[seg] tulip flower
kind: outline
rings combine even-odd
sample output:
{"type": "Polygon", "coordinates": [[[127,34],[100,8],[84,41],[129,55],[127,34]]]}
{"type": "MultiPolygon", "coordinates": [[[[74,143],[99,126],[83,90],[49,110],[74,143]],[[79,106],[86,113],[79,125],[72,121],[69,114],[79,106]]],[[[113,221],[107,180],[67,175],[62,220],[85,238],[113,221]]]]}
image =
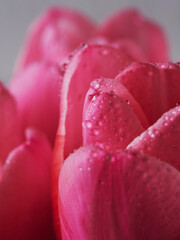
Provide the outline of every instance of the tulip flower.
{"type": "Polygon", "coordinates": [[[180,65],[167,62],[169,54],[166,40],[163,30],[155,23],[141,15],[137,10],[131,9],[120,11],[99,25],[77,12],[63,8],[53,7],[35,20],[28,32],[26,40],[17,60],[15,71],[8,90],[0,83],[0,239],[55,240],[54,227],[56,228],[57,239],[68,240],[105,240],[114,239],[133,240],[137,239],[166,240],[180,240],[180,150],[179,146],[180,134],[180,65]],[[54,146],[54,158],[52,163],[52,150],[54,146]]]}
{"type": "Polygon", "coordinates": [[[166,63],[128,62],[126,55],[122,57],[117,69],[113,59],[117,59],[114,54],[119,54],[117,50],[104,45],[99,46],[91,45],[77,52],[66,69],[62,86],[63,91],[60,124],[56,144],[55,163],[62,162],[60,167],[58,203],[60,224],[62,239],[133,239],[175,240],[180,238],[180,164],[179,160],[180,154],[179,142],[180,138],[180,106],[178,106],[180,98],[180,64],[166,63]]]}

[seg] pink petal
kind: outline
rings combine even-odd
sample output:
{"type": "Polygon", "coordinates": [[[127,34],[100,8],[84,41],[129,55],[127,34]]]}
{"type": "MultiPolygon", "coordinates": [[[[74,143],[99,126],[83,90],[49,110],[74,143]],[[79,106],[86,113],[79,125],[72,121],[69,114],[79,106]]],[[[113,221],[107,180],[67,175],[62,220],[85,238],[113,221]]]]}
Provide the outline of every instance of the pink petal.
{"type": "Polygon", "coordinates": [[[4,166],[2,180],[0,183],[0,238],[2,239],[15,240],[13,239],[23,240],[27,239],[28,240],[53,239],[53,231],[51,211],[51,160],[52,154],[51,149],[45,137],[31,130],[26,133],[26,142],[14,150],[9,156],[4,166]]]}
{"type": "Polygon", "coordinates": [[[132,109],[139,119],[141,123],[144,128],[147,128],[149,125],[148,121],[141,108],[137,102],[134,98],[130,93],[127,88],[118,81],[115,79],[99,78],[101,79],[97,79],[91,82],[90,87],[90,88],[87,93],[86,96],[84,103],[84,110],[85,112],[88,107],[88,106],[94,95],[98,95],[103,92],[113,93],[124,99],[132,109]]]}
{"type": "Polygon", "coordinates": [[[100,37],[95,37],[89,40],[88,43],[93,44],[105,45],[109,45],[111,46],[119,49],[126,52],[135,59],[139,61],[145,61],[147,60],[142,50],[139,45],[138,45],[133,41],[129,39],[119,39],[115,41],[112,42],[107,39],[104,37],[98,36],[100,37]]]}
{"type": "Polygon", "coordinates": [[[27,35],[25,44],[21,51],[17,64],[16,71],[20,70],[25,66],[33,62],[44,60],[52,62],[60,62],[72,51],[82,42],[87,41],[91,36],[95,30],[95,26],[93,22],[92,22],[84,16],[72,10],[70,10],[63,8],[53,7],[49,9],[38,18],[35,21],[30,28],[27,35]]]}
{"type": "Polygon", "coordinates": [[[166,85],[162,75],[159,70],[155,65],[148,63],[134,63],[117,76],[116,79],[117,80],[126,87],[139,104],[149,120],[150,124],[153,124],[162,114],[168,110],[167,93],[166,85]]]}
{"type": "Polygon", "coordinates": [[[83,129],[83,141],[84,145],[88,145],[92,144],[100,147],[112,153],[120,149],[125,149],[128,144],[137,136],[141,134],[144,130],[139,120],[130,107],[122,98],[115,94],[111,92],[110,93],[106,92],[98,94],[90,95],[88,96],[91,97],[91,101],[89,98],[89,104],[85,110],[84,114],[83,129]]]}
{"type": "Polygon", "coordinates": [[[143,52],[143,51],[139,45],[133,41],[129,39],[119,39],[111,43],[112,45],[113,46],[117,48],[122,49],[132,56],[133,57],[137,59],[139,61],[144,61],[148,60],[144,53],[143,52]]]}
{"type": "Polygon", "coordinates": [[[18,115],[16,107],[16,103],[13,97],[5,87],[0,82],[0,164],[2,164],[3,165],[8,155],[11,150],[19,145],[22,139],[21,133],[20,131],[20,127],[18,115]]]}
{"type": "Polygon", "coordinates": [[[161,160],[166,162],[172,165],[178,169],[180,172],[180,145],[179,147],[180,139],[180,106],[177,106],[177,107],[164,114],[155,124],[148,129],[140,136],[135,139],[128,147],[130,149],[134,149],[150,155],[155,156],[161,160]]]}
{"type": "Polygon", "coordinates": [[[89,87],[91,81],[99,77],[106,77],[113,78],[121,71],[132,62],[135,61],[128,54],[121,50],[115,49],[109,46],[92,45],[88,45],[78,51],[73,57],[65,72],[63,84],[62,88],[61,103],[61,113],[59,130],[58,135],[65,135],[65,157],[76,148],[82,144],[82,134],[81,130],[82,124],[82,116],[83,106],[85,95],[89,87]]]}
{"type": "Polygon", "coordinates": [[[125,240],[129,239],[148,240],[156,239],[161,240],[174,240],[179,239],[180,233],[180,174],[178,171],[167,164],[159,161],[157,159],[133,152],[120,152],[112,156],[97,148],[92,146],[80,149],[71,155],[65,162],[60,174],[59,185],[59,212],[62,224],[61,226],[63,239],[75,239],[82,240],[87,239],[110,240],[125,240]]]}
{"type": "Polygon", "coordinates": [[[55,138],[58,124],[59,112],[59,94],[62,80],[60,74],[59,68],[54,65],[42,63],[30,64],[27,68],[26,68],[13,79],[11,83],[10,88],[15,97],[17,101],[20,115],[21,123],[24,129],[28,127],[34,127],[45,133],[53,145],[55,138]]]}
{"type": "Polygon", "coordinates": [[[180,103],[180,66],[179,64],[167,63],[159,63],[155,65],[159,68],[159,70],[161,75],[162,81],[164,81],[164,85],[166,86],[166,91],[167,97],[168,109],[172,108],[178,103],[180,103]]]}
{"type": "Polygon", "coordinates": [[[125,39],[134,41],[137,45],[141,47],[145,55],[149,61],[168,61],[168,56],[167,43],[163,31],[160,26],[150,20],[147,19],[143,16],[135,9],[127,9],[123,11],[120,11],[113,15],[104,22],[97,33],[97,35],[107,38],[111,41],[114,41],[120,39],[125,39]]]}

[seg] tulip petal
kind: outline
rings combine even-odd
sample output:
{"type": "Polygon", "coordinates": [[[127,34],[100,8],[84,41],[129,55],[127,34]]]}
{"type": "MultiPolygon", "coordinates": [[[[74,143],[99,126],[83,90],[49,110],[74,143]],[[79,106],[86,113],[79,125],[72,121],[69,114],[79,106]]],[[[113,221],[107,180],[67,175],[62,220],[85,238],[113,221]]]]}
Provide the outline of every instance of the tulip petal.
{"type": "Polygon", "coordinates": [[[13,78],[11,83],[10,88],[15,97],[17,101],[22,126],[25,130],[28,127],[34,127],[45,133],[53,145],[55,138],[58,125],[59,111],[59,94],[61,86],[61,76],[58,67],[54,65],[43,63],[37,63],[35,64],[31,64],[15,77],[13,78]]]}
{"type": "Polygon", "coordinates": [[[25,240],[53,239],[53,231],[51,211],[51,163],[52,151],[45,137],[31,130],[26,133],[26,142],[11,152],[3,168],[3,176],[0,185],[0,238],[3,239],[14,240],[12,239],[25,240]]]}
{"type": "Polygon", "coordinates": [[[59,185],[59,210],[62,226],[62,238],[68,240],[72,239],[77,240],[86,239],[121,240],[134,239],[143,240],[145,239],[150,240],[155,239],[160,240],[179,239],[180,235],[180,175],[178,171],[169,165],[154,158],[135,152],[120,152],[112,156],[97,148],[92,146],[80,149],[71,155],[65,162],[60,174],[59,185]]]}
{"type": "Polygon", "coordinates": [[[175,107],[177,108],[172,109],[163,115],[154,125],[149,128],[132,142],[128,147],[128,149],[131,149],[140,151],[149,155],[156,156],[157,158],[170,164],[177,168],[180,172],[180,149],[179,145],[180,141],[180,106],[175,107]]]}
{"type": "Polygon", "coordinates": [[[162,114],[168,110],[168,107],[166,91],[166,85],[164,80],[158,69],[155,65],[148,63],[134,63],[127,68],[115,78],[118,81],[126,87],[139,104],[149,120],[150,124],[153,124],[162,114]]]}
{"type": "Polygon", "coordinates": [[[125,149],[130,142],[137,136],[141,134],[144,130],[139,120],[130,107],[124,100],[115,94],[106,92],[98,95],[95,94],[91,100],[88,107],[85,112],[84,116],[83,127],[83,141],[84,145],[88,145],[92,144],[98,146],[107,151],[111,153],[115,152],[120,149],[125,149]]]}
{"type": "Polygon", "coordinates": [[[21,140],[22,137],[20,131],[20,127],[18,115],[17,110],[16,103],[13,97],[5,87],[0,82],[0,164],[2,164],[3,165],[8,155],[11,150],[19,145],[22,139],[21,140]]]}
{"type": "Polygon", "coordinates": [[[78,148],[82,143],[82,116],[84,100],[86,93],[89,88],[90,82],[95,79],[101,77],[113,78],[114,77],[127,66],[135,60],[123,51],[114,48],[109,46],[91,45],[86,45],[76,52],[66,69],[65,73],[62,87],[61,102],[60,124],[58,134],[61,135],[65,135],[65,157],[76,148],[78,148]]]}
{"type": "Polygon", "coordinates": [[[21,51],[17,64],[16,69],[17,72],[23,68],[30,63],[45,60],[49,62],[61,62],[72,51],[82,42],[86,42],[93,33],[95,29],[95,24],[84,16],[74,11],[70,10],[64,8],[52,7],[39,17],[31,26],[27,35],[25,44],[21,51]]]}
{"type": "Polygon", "coordinates": [[[139,46],[143,49],[142,50],[149,61],[168,61],[168,56],[167,43],[163,31],[160,26],[142,16],[137,10],[133,9],[127,9],[123,11],[120,11],[113,15],[105,21],[99,29],[97,35],[104,37],[112,41],[123,39],[131,40],[135,42],[139,46]]]}
{"type": "Polygon", "coordinates": [[[127,88],[118,81],[115,79],[99,78],[101,79],[97,79],[91,82],[90,87],[86,95],[84,103],[84,113],[88,107],[88,106],[94,95],[98,95],[103,92],[113,93],[117,95],[126,101],[136,115],[139,119],[141,123],[141,125],[145,128],[147,128],[149,125],[148,121],[144,113],[139,105],[132,95],[130,93],[127,88]]]}
{"type": "Polygon", "coordinates": [[[166,87],[166,93],[167,97],[168,109],[175,107],[176,104],[180,103],[180,66],[179,64],[169,63],[159,63],[155,65],[158,67],[158,68],[160,72],[162,80],[160,81],[164,82],[164,83],[166,87]]]}

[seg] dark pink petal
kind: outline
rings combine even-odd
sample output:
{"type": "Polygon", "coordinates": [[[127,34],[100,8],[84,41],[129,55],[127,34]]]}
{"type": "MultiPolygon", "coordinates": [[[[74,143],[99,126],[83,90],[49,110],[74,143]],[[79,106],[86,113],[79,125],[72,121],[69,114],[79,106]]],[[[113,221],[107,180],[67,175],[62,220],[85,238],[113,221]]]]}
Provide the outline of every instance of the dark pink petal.
{"type": "Polygon", "coordinates": [[[164,113],[164,112],[168,110],[168,104],[166,98],[167,98],[166,91],[166,86],[158,69],[155,65],[148,63],[134,63],[117,76],[116,79],[117,80],[126,87],[139,104],[146,115],[151,125],[152,124],[164,113]]]}
{"type": "Polygon", "coordinates": [[[120,152],[112,156],[97,148],[92,146],[79,149],[66,160],[60,174],[59,185],[59,211],[61,222],[61,227],[63,239],[70,240],[70,239],[79,240],[89,239],[108,240],[128,240],[153,240],[177,240],[180,236],[180,173],[175,169],[167,164],[150,157],[134,152],[120,152]]]}
{"type": "Polygon", "coordinates": [[[163,31],[160,26],[150,20],[147,19],[143,16],[135,9],[126,9],[126,10],[118,12],[105,21],[99,29],[97,35],[101,36],[113,41],[121,39],[130,40],[134,41],[137,45],[141,47],[143,52],[149,61],[167,61],[168,59],[167,43],[163,31]]]}
{"type": "Polygon", "coordinates": [[[58,66],[42,63],[36,63],[30,65],[26,68],[13,79],[11,83],[10,88],[15,97],[16,98],[20,115],[21,123],[24,129],[28,127],[34,127],[44,132],[48,137],[52,144],[53,144],[57,130],[59,114],[59,95],[61,84],[61,78],[58,66]]]}
{"type": "Polygon", "coordinates": [[[113,78],[115,76],[132,62],[135,61],[127,53],[121,50],[116,49],[112,47],[103,45],[87,45],[82,48],[76,52],[66,70],[64,77],[63,86],[62,86],[60,122],[59,130],[58,135],[65,135],[65,157],[76,148],[82,144],[82,116],[84,100],[86,93],[89,88],[90,82],[95,79],[101,77],[113,78]]]}
{"type": "Polygon", "coordinates": [[[51,211],[51,163],[52,151],[45,137],[31,130],[26,133],[26,142],[11,152],[4,166],[2,179],[0,183],[0,238],[6,240],[4,239],[12,240],[16,239],[21,240],[28,240],[53,239],[53,231],[51,211]]]}
{"type": "Polygon", "coordinates": [[[138,137],[127,147],[130,149],[137,150],[150,155],[155,156],[159,159],[168,163],[172,165],[178,169],[180,172],[180,106],[177,106],[177,107],[164,114],[157,122],[138,137]]]}
{"type": "Polygon", "coordinates": [[[2,164],[3,165],[8,155],[11,150],[19,145],[22,139],[20,128],[19,120],[16,103],[14,98],[13,97],[9,92],[2,84],[0,81],[0,165],[2,164]]]}
{"type": "Polygon", "coordinates": [[[93,95],[95,96],[90,95],[92,98],[87,109],[85,109],[83,125],[83,141],[84,145],[88,145],[92,144],[100,147],[112,153],[120,149],[125,149],[128,144],[137,136],[141,134],[144,130],[139,120],[130,107],[122,98],[117,95],[113,93],[109,93],[105,92],[98,95],[93,95]]]}
{"type": "Polygon", "coordinates": [[[39,17],[31,26],[27,35],[25,44],[21,51],[17,64],[16,71],[20,70],[25,66],[33,62],[44,60],[52,62],[60,62],[72,51],[82,42],[87,41],[91,36],[95,30],[95,26],[93,22],[92,22],[84,16],[72,10],[69,10],[64,8],[52,7],[39,17]]]}
{"type": "Polygon", "coordinates": [[[172,108],[178,103],[180,103],[180,65],[171,63],[159,63],[157,64],[156,65],[160,72],[162,80],[160,81],[164,81],[166,87],[167,101],[168,105],[168,109],[172,108]]]}

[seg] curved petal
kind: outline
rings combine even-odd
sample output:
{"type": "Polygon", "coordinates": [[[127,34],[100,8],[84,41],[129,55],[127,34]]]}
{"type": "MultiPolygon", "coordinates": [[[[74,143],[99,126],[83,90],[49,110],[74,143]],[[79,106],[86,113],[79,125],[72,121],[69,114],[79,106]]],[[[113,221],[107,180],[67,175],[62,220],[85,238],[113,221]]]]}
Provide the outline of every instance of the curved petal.
{"type": "Polygon", "coordinates": [[[134,41],[137,45],[141,47],[143,52],[149,61],[168,61],[168,56],[167,43],[163,31],[160,26],[150,20],[147,19],[143,16],[135,9],[125,9],[124,11],[120,11],[113,15],[105,21],[102,25],[98,30],[97,35],[102,36],[109,39],[110,41],[114,41],[120,39],[125,39],[134,41]]]}
{"type": "Polygon", "coordinates": [[[84,110],[85,112],[87,108],[89,104],[89,103],[92,99],[94,95],[99,95],[100,93],[107,92],[113,94],[113,93],[117,95],[127,102],[130,107],[131,107],[133,111],[139,119],[143,127],[146,128],[149,126],[149,123],[144,113],[139,105],[132,95],[130,93],[127,88],[118,81],[115,79],[99,78],[101,79],[97,79],[91,82],[90,87],[86,95],[84,103],[84,110]]]}
{"type": "Polygon", "coordinates": [[[163,115],[154,125],[149,128],[132,142],[128,147],[128,149],[130,149],[137,150],[150,155],[155,156],[159,159],[168,163],[172,165],[178,169],[180,172],[180,145],[179,147],[180,139],[180,106],[175,107],[177,108],[172,109],[163,115]]]}
{"type": "Polygon", "coordinates": [[[82,144],[82,116],[84,99],[87,92],[89,88],[90,82],[95,79],[101,77],[113,78],[121,71],[132,62],[135,61],[127,53],[121,50],[116,49],[109,46],[91,45],[86,45],[82,48],[76,52],[66,69],[65,75],[64,76],[62,88],[60,122],[58,134],[61,135],[65,135],[65,157],[76,148],[82,144]]]}
{"type": "Polygon", "coordinates": [[[82,42],[87,41],[91,36],[95,30],[95,26],[93,22],[92,22],[84,16],[72,10],[70,10],[63,8],[53,7],[49,9],[38,18],[35,21],[30,28],[26,38],[25,44],[21,51],[17,64],[16,69],[17,72],[30,63],[45,60],[49,62],[60,62],[72,51],[82,42]]]}
{"type": "Polygon", "coordinates": [[[147,117],[150,123],[153,124],[162,114],[168,110],[167,95],[166,85],[164,80],[158,69],[155,65],[148,63],[134,63],[127,68],[115,78],[118,81],[126,87],[139,104],[143,110],[147,117]]]}
{"type": "Polygon", "coordinates": [[[53,239],[53,231],[51,211],[51,162],[52,152],[48,142],[45,137],[31,130],[26,132],[26,142],[11,152],[3,168],[3,176],[0,185],[0,238],[3,239],[14,240],[12,239],[25,240],[53,239]]]}
{"type": "Polygon", "coordinates": [[[0,164],[2,164],[3,165],[10,151],[14,148],[18,146],[21,142],[23,138],[20,131],[20,125],[19,118],[17,110],[17,108],[15,100],[8,90],[3,86],[1,82],[0,83],[0,164]]]}
{"type": "Polygon", "coordinates": [[[112,42],[106,38],[101,36],[92,38],[87,42],[91,44],[107,45],[112,46],[116,48],[126,52],[131,56],[137,60],[140,61],[144,61],[148,60],[144,54],[140,46],[133,41],[129,39],[119,39],[115,41],[112,42]]]}
{"type": "Polygon", "coordinates": [[[71,155],[65,162],[60,174],[59,185],[59,210],[62,226],[62,233],[63,239],[70,240],[70,239],[79,240],[83,239],[114,240],[137,240],[149,240],[156,239],[160,240],[179,239],[180,233],[180,173],[169,165],[154,158],[150,157],[134,152],[120,152],[112,156],[97,148],[92,146],[80,149],[71,155]]]}
{"type": "Polygon", "coordinates": [[[128,144],[137,136],[141,134],[144,130],[139,120],[130,107],[124,100],[114,93],[110,93],[104,92],[94,96],[90,95],[92,98],[87,109],[85,109],[83,125],[83,142],[85,146],[92,144],[98,146],[107,151],[111,153],[115,152],[121,149],[125,149],[128,144]]]}
{"type": "Polygon", "coordinates": [[[59,111],[59,94],[61,86],[62,79],[61,78],[61,74],[58,67],[55,65],[43,63],[36,63],[30,65],[15,77],[12,79],[11,83],[10,88],[15,97],[17,101],[20,116],[21,124],[25,130],[28,127],[34,127],[45,133],[53,145],[55,138],[58,125],[59,111]]]}

